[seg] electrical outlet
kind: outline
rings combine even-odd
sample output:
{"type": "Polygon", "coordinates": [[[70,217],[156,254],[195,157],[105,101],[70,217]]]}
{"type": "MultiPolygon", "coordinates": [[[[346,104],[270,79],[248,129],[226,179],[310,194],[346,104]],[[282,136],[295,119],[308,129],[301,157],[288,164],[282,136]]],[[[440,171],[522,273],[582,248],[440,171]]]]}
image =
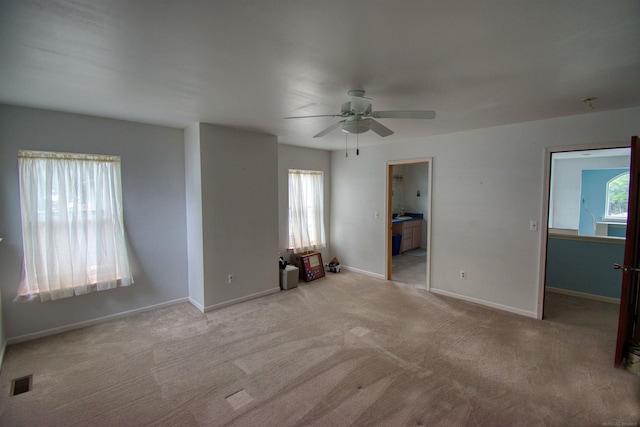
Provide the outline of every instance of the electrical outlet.
{"type": "Polygon", "coordinates": [[[233,274],[229,274],[228,277],[228,284],[232,284],[233,280],[234,280],[234,276],[233,274]]]}
{"type": "Polygon", "coordinates": [[[466,271],[464,270],[460,270],[460,279],[465,280],[466,280],[467,276],[466,275],[466,271]]]}

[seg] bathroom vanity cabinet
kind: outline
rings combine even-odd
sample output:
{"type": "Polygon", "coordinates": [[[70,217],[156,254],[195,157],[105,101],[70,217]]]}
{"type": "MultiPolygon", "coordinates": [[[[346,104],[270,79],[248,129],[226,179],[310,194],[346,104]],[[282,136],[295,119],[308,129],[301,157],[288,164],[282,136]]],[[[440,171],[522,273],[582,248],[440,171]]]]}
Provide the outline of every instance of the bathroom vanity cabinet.
{"type": "Polygon", "coordinates": [[[402,236],[400,251],[402,252],[421,247],[422,229],[422,224],[423,220],[419,219],[415,219],[413,220],[407,220],[399,222],[394,222],[392,225],[392,230],[393,234],[401,234],[402,236]]]}

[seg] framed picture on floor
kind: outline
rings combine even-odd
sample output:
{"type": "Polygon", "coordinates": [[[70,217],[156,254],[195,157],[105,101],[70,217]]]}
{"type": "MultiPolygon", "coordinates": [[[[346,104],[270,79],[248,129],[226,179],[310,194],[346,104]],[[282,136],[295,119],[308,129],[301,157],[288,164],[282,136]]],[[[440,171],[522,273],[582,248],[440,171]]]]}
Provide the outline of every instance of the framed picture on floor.
{"type": "Polygon", "coordinates": [[[302,277],[305,282],[309,282],[325,276],[324,265],[322,261],[321,254],[317,252],[303,255],[300,255],[299,259],[300,261],[300,266],[302,277]]]}

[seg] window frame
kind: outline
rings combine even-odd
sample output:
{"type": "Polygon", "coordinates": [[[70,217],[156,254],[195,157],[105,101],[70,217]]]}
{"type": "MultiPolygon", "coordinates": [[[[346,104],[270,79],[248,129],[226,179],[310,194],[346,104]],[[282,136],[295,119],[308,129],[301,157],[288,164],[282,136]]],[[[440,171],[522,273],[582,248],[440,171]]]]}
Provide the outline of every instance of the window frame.
{"type": "Polygon", "coordinates": [[[603,221],[610,222],[627,223],[628,205],[628,185],[627,188],[627,212],[625,212],[624,218],[619,216],[613,216],[610,212],[610,186],[613,182],[626,175],[630,180],[630,172],[626,171],[619,174],[607,181],[606,185],[605,200],[605,212],[603,217],[603,221]]]}
{"type": "Polygon", "coordinates": [[[19,150],[18,163],[23,249],[22,278],[15,301],[30,301],[38,298],[42,301],[55,300],[128,285],[133,283],[126,242],[122,199],[121,160],[119,156],[19,150]]]}
{"type": "MultiPolygon", "coordinates": [[[[324,222],[324,170],[289,169],[287,174],[288,180],[288,249],[296,253],[300,251],[303,252],[310,250],[319,250],[326,247],[326,234],[324,222]],[[319,177],[320,182],[319,199],[319,206],[307,206],[305,210],[305,218],[313,223],[307,225],[312,226],[315,230],[312,236],[307,243],[296,247],[292,219],[292,204],[291,183],[292,175],[305,175],[310,178],[314,176],[319,177]],[[314,218],[319,218],[320,224],[316,226],[314,218]]],[[[313,203],[313,194],[304,194],[307,199],[307,204],[313,203]]],[[[305,190],[310,190],[309,185],[305,190]]]]}

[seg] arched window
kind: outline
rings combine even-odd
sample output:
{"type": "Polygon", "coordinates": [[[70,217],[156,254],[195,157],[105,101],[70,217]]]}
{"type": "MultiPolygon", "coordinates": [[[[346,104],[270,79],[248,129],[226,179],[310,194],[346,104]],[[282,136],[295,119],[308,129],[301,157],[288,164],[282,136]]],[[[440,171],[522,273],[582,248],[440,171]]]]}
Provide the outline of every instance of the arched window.
{"type": "Polygon", "coordinates": [[[606,189],[606,205],[605,220],[626,221],[627,215],[629,184],[629,180],[630,176],[629,172],[625,172],[608,181],[606,189]]]}

